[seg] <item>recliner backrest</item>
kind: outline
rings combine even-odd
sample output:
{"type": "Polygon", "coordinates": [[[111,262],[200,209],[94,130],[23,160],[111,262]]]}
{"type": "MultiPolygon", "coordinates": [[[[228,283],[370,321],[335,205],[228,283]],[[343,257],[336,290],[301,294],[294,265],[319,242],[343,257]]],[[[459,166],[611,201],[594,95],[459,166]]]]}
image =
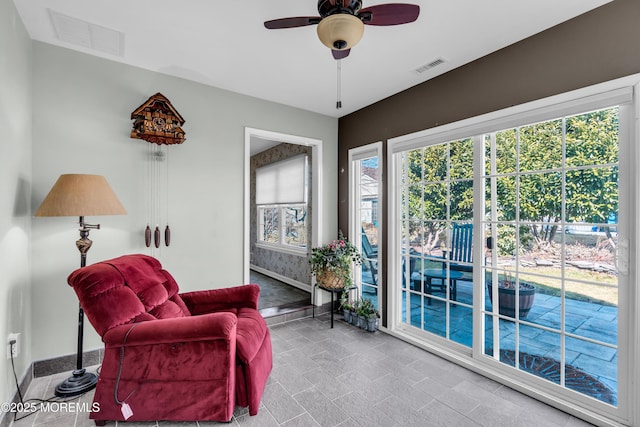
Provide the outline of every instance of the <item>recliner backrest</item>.
{"type": "Polygon", "coordinates": [[[124,256],[92,265],[75,271],[68,277],[68,282],[74,289],[79,299],[80,304],[94,328],[102,336],[111,328],[124,324],[160,319],[191,316],[189,311],[178,294],[179,288],[173,277],[161,267],[159,261],[152,257],[140,254],[124,256]]]}

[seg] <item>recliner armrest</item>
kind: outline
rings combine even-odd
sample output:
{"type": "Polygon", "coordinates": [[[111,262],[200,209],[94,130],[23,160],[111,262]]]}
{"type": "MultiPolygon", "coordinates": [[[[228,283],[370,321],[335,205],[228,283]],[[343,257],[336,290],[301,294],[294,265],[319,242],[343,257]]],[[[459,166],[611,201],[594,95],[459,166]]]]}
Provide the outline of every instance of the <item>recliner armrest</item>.
{"type": "Polygon", "coordinates": [[[126,340],[125,346],[148,345],[208,340],[222,339],[227,340],[235,340],[237,323],[237,318],[233,313],[225,312],[207,314],[202,316],[162,319],[131,324],[120,325],[109,330],[102,337],[106,347],[122,347],[126,340]]]}
{"type": "Polygon", "coordinates": [[[255,284],[248,284],[246,285],[228,288],[198,291],[183,293],[179,295],[182,299],[192,315],[197,315],[236,308],[250,308],[257,309],[260,292],[260,287],[255,284]]]}

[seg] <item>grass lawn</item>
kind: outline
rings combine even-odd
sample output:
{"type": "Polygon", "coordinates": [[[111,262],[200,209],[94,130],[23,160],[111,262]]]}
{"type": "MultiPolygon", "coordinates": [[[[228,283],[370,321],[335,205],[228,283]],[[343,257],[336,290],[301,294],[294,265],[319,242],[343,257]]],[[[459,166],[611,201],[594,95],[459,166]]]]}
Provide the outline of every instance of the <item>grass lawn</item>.
{"type": "MultiPolygon", "coordinates": [[[[565,295],[567,299],[592,302],[612,306],[618,306],[618,280],[617,276],[609,274],[580,269],[573,267],[567,267],[565,270],[565,295]],[[586,283],[571,281],[574,280],[588,281],[593,283],[586,283]]],[[[522,279],[533,282],[541,293],[560,296],[560,291],[561,280],[551,277],[540,277],[537,274],[553,276],[559,276],[559,269],[552,267],[536,267],[528,268],[522,267],[520,277],[522,279]],[[526,274],[527,272],[536,274],[526,274]]]]}

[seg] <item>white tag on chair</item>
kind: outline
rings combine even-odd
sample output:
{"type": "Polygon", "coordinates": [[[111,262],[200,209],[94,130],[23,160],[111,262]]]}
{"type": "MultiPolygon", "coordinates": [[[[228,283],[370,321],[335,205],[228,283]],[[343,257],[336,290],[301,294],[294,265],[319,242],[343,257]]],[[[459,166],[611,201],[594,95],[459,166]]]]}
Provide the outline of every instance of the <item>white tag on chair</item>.
{"type": "Polygon", "coordinates": [[[133,412],[130,407],[127,403],[122,403],[121,407],[121,411],[125,421],[129,419],[133,414],[133,412]]]}

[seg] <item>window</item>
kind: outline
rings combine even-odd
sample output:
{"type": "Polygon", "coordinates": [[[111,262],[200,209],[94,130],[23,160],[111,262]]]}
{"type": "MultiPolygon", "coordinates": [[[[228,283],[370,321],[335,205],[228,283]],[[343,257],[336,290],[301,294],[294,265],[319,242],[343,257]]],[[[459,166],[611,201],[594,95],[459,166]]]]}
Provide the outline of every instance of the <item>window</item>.
{"type": "Polygon", "coordinates": [[[349,214],[350,224],[350,239],[360,251],[364,259],[361,267],[355,271],[354,283],[359,289],[360,294],[363,298],[371,301],[377,310],[382,311],[380,286],[383,279],[381,268],[381,254],[380,239],[382,228],[380,206],[380,202],[382,195],[380,182],[382,173],[382,145],[380,142],[349,150],[350,178],[349,214]]]}
{"type": "Polygon", "coordinates": [[[307,242],[307,225],[308,161],[307,155],[300,155],[264,166],[256,169],[256,197],[258,224],[258,244],[269,245],[271,249],[278,248],[306,254],[307,242]]]}
{"type": "Polygon", "coordinates": [[[268,244],[281,246],[292,249],[306,249],[307,245],[307,225],[306,221],[307,213],[307,205],[270,206],[258,206],[258,213],[259,229],[258,242],[268,244]]]}
{"type": "Polygon", "coordinates": [[[618,241],[615,219],[618,215],[619,189],[619,107],[612,107],[503,130],[484,135],[485,170],[481,173],[485,190],[486,210],[482,223],[483,234],[496,242],[482,268],[488,292],[484,312],[484,353],[501,362],[612,405],[617,405],[618,387],[618,299],[619,281],[616,257],[618,241]],[[535,357],[544,368],[538,369],[528,360],[535,357]]]}
{"type": "Polygon", "coordinates": [[[390,238],[389,329],[406,339],[434,348],[495,374],[540,396],[554,394],[560,406],[579,405],[593,416],[605,414],[623,420],[634,397],[629,392],[633,343],[625,333],[632,321],[633,301],[625,297],[634,278],[629,273],[628,250],[637,247],[629,227],[634,216],[632,166],[634,155],[632,87],[618,87],[610,91],[584,94],[553,104],[538,102],[536,108],[518,107],[390,141],[390,238]],[[462,249],[466,255],[454,256],[462,249]]]}

